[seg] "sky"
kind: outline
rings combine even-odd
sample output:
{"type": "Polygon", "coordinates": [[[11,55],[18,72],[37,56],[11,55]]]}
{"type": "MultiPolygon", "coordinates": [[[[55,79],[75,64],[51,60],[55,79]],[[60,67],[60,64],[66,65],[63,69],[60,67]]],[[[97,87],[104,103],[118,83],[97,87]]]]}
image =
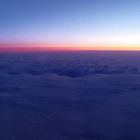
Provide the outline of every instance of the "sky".
{"type": "Polygon", "coordinates": [[[57,43],[63,43],[96,44],[140,44],[140,0],[0,0],[0,42],[34,42],[57,43]]]}

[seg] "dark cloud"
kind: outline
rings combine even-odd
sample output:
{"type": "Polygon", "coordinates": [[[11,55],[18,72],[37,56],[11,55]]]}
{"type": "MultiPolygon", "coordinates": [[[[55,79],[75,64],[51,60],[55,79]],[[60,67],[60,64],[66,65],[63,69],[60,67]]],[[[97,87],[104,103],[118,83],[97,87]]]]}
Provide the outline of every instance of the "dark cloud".
{"type": "Polygon", "coordinates": [[[26,140],[60,140],[106,140],[117,139],[121,140],[138,139],[140,138],[139,129],[140,131],[140,105],[139,96],[140,88],[139,61],[140,57],[139,52],[94,52],[87,52],[63,53],[20,53],[8,54],[10,53],[0,54],[0,131],[0,139],[5,140],[26,140]]]}

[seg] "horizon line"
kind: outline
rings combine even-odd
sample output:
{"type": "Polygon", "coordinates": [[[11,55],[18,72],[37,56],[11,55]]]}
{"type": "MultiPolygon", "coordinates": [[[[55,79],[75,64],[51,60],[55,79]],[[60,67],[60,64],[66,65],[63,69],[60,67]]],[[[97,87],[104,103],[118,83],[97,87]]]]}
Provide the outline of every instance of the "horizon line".
{"type": "Polygon", "coordinates": [[[26,43],[28,42],[24,43],[19,42],[13,43],[7,42],[9,43],[0,43],[0,52],[4,51],[8,52],[9,51],[140,51],[140,44],[113,44],[93,43],[87,43],[83,44],[69,43],[51,43],[31,43],[33,42],[26,43]]]}

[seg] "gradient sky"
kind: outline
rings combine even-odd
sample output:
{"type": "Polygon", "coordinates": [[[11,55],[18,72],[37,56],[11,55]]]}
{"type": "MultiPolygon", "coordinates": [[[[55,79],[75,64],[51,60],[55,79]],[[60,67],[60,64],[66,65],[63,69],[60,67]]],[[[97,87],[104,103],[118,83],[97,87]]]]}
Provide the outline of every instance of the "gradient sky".
{"type": "Polygon", "coordinates": [[[117,43],[140,44],[140,0],[0,0],[0,42],[38,42],[61,43],[117,43]]]}

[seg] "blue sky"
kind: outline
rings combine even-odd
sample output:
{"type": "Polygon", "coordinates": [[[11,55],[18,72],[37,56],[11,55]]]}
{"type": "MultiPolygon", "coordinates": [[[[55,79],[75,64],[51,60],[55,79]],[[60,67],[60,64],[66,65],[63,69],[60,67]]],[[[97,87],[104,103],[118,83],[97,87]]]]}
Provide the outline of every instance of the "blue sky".
{"type": "Polygon", "coordinates": [[[140,43],[140,0],[0,0],[0,41],[3,42],[42,42],[65,43],[140,43]]]}

